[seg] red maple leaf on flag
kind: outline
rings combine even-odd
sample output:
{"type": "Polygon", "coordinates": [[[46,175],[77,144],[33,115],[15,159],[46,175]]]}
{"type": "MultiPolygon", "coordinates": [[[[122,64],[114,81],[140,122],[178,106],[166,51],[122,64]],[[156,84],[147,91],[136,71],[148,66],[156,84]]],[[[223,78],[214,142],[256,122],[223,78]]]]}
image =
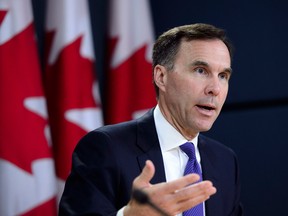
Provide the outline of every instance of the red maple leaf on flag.
{"type": "Polygon", "coordinates": [[[109,66],[107,78],[106,99],[107,103],[106,120],[106,124],[111,124],[134,119],[140,116],[149,109],[156,105],[156,96],[152,82],[152,47],[154,40],[152,23],[150,15],[149,4],[148,0],[140,0],[136,1],[132,0],[110,0],[109,21],[109,66]]]}
{"type": "Polygon", "coordinates": [[[0,97],[4,104],[0,106],[0,128],[2,128],[1,137],[1,143],[9,143],[9,145],[1,146],[0,157],[7,160],[30,173],[31,173],[31,165],[33,161],[42,158],[51,158],[51,153],[47,151],[48,145],[47,141],[44,135],[45,129],[47,125],[47,119],[45,119],[31,108],[33,101],[41,100],[43,96],[40,73],[37,60],[38,58],[36,50],[30,49],[28,55],[22,52],[15,52],[15,50],[23,50],[27,51],[27,47],[35,45],[31,35],[34,26],[30,25],[22,32],[1,46],[0,52],[0,56],[5,56],[5,58],[0,58],[1,71],[0,76],[0,80],[5,80],[5,82],[1,82],[0,93],[0,97]],[[36,71],[33,76],[28,76],[25,67],[32,71],[36,71]],[[18,41],[25,41],[25,43],[18,43],[18,41]],[[17,62],[13,61],[17,58],[17,62]]]}
{"type": "MultiPolygon", "coordinates": [[[[64,180],[67,178],[71,168],[71,161],[72,153],[79,139],[87,133],[90,129],[86,128],[78,122],[73,122],[69,117],[69,111],[72,111],[76,109],[82,109],[85,113],[85,108],[93,108],[98,106],[92,96],[94,81],[93,66],[93,62],[82,57],[79,52],[82,39],[82,37],[79,37],[72,43],[68,45],[60,52],[56,62],[52,65],[48,65],[46,69],[46,80],[45,80],[48,104],[49,115],[52,135],[52,141],[55,146],[54,153],[56,164],[60,164],[56,168],[57,175],[64,180]]],[[[53,33],[50,33],[48,37],[53,38],[53,33]]],[[[51,47],[48,41],[47,43],[48,47],[51,47]]],[[[96,121],[96,119],[90,119],[90,121],[96,121]]]]}
{"type": "Polygon", "coordinates": [[[88,132],[98,127],[103,125],[101,106],[98,85],[94,68],[94,63],[95,59],[93,49],[91,29],[88,6],[88,1],[67,0],[61,1],[48,1],[47,8],[46,31],[46,44],[45,77],[45,86],[52,137],[53,149],[56,165],[56,171],[58,179],[59,196],[61,196],[64,188],[64,183],[70,172],[71,166],[72,153],[79,140],[88,132]]]}
{"type": "Polygon", "coordinates": [[[1,4],[0,7],[8,10],[1,10],[0,43],[0,98],[1,102],[0,111],[0,153],[0,215],[34,215],[42,211],[42,215],[56,215],[56,189],[54,167],[51,151],[48,141],[49,137],[49,131],[45,100],[41,83],[41,74],[34,32],[33,20],[30,1],[17,1],[11,0],[1,4]]]}
{"type": "MultiPolygon", "coordinates": [[[[137,50],[128,58],[116,67],[110,69],[109,74],[107,94],[107,98],[109,98],[112,100],[107,100],[107,113],[110,113],[106,117],[107,123],[116,123],[126,121],[137,117],[142,114],[141,111],[146,110],[156,105],[156,96],[155,91],[153,87],[152,80],[152,67],[151,62],[147,61],[146,57],[147,49],[147,44],[145,44],[137,50]],[[138,115],[137,111],[141,112],[138,115]]],[[[115,52],[115,48],[118,41],[116,38],[110,40],[109,44],[110,44],[109,54],[110,56],[115,52]]]]}

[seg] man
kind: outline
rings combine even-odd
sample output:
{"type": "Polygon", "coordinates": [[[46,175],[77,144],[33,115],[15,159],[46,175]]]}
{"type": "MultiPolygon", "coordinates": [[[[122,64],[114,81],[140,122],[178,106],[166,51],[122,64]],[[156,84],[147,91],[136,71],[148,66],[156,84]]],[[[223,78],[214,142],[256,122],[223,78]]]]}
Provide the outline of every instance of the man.
{"type": "Polygon", "coordinates": [[[235,216],[242,215],[242,210],[239,199],[240,195],[240,187],[237,160],[233,151],[216,141],[208,138],[198,133],[210,129],[218,116],[228,93],[228,86],[231,73],[231,46],[223,30],[207,24],[193,24],[174,28],[161,35],[156,42],[153,49],[153,76],[158,102],[157,106],[139,119],[115,125],[105,126],[89,133],[78,144],[73,155],[73,162],[71,174],[68,178],[60,204],[59,215],[146,215],[159,215],[159,213],[149,206],[136,202],[131,195],[132,189],[139,189],[150,198],[153,203],[170,215],[186,215],[186,210],[200,209],[198,215],[215,216],[235,216]],[[188,142],[189,147],[193,146],[196,150],[197,166],[199,174],[186,174],[186,164],[189,160],[181,145],[188,142]]]}

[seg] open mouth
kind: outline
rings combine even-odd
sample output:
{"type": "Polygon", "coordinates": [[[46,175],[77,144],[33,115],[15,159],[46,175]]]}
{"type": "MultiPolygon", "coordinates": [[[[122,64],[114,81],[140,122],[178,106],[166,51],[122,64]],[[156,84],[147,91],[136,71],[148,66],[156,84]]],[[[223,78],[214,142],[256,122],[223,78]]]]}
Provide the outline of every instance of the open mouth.
{"type": "Polygon", "coordinates": [[[207,111],[215,110],[215,107],[210,106],[206,105],[198,105],[196,106],[202,109],[209,110],[207,111]]]}

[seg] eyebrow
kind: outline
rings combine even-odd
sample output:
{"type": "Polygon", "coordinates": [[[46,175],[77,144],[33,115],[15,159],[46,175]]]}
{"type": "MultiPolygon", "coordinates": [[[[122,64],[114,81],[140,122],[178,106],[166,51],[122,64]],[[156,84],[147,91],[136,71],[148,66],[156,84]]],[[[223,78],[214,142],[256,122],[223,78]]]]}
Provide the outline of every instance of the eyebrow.
{"type": "MultiPolygon", "coordinates": [[[[194,66],[202,66],[209,67],[209,64],[207,62],[199,60],[194,61],[191,65],[194,66]]],[[[229,68],[224,68],[223,72],[226,72],[230,74],[231,75],[233,70],[232,69],[231,67],[227,67],[229,68]]]]}
{"type": "Polygon", "coordinates": [[[195,66],[207,66],[208,68],[209,64],[208,63],[203,61],[197,60],[191,63],[193,64],[190,65],[195,66]]]}

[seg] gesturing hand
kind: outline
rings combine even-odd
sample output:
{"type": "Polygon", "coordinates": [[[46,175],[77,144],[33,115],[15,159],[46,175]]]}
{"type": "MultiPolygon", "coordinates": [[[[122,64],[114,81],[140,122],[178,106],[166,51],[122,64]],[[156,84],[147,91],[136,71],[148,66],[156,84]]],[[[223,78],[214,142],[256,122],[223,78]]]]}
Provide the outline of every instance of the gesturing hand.
{"type": "MultiPolygon", "coordinates": [[[[216,193],[216,188],[213,186],[211,181],[203,181],[198,183],[194,183],[199,180],[199,176],[196,174],[190,174],[173,181],[160,183],[154,185],[150,184],[150,181],[154,175],[155,171],[155,168],[152,162],[148,160],[144,168],[139,176],[134,179],[133,184],[133,189],[141,189],[148,195],[150,199],[154,204],[162,209],[166,212],[171,215],[176,215],[188,209],[189,209],[206,200],[212,195],[216,193]]],[[[125,206],[124,213],[125,216],[136,215],[142,216],[151,215],[160,215],[149,206],[140,204],[134,200],[132,198],[126,207],[125,206]]]]}

